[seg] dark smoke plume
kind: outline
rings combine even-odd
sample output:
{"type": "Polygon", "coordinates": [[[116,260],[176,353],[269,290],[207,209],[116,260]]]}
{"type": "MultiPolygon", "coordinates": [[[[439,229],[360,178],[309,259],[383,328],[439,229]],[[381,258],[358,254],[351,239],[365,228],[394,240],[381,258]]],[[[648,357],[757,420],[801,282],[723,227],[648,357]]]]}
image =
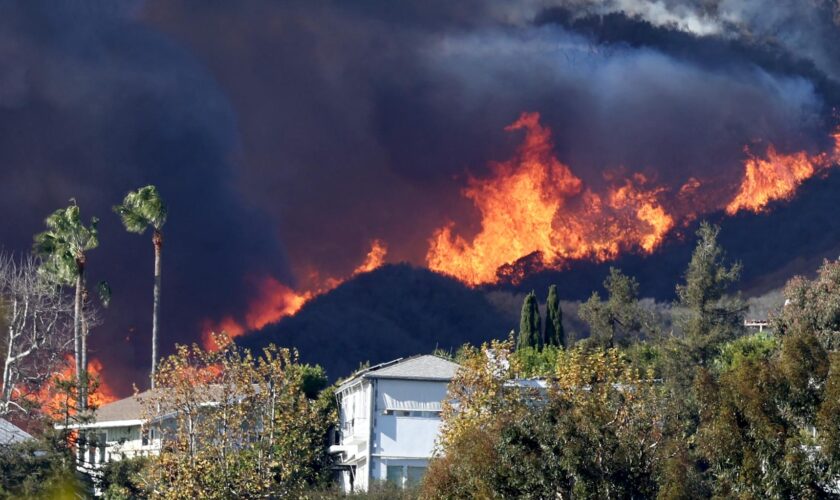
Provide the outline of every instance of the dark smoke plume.
{"type": "MultiPolygon", "coordinates": [[[[156,183],[171,205],[164,259],[163,345],[199,339],[202,321],[244,312],[256,293],[250,284],[269,276],[294,287],[313,275],[346,277],[360,262],[374,237],[388,242],[388,261],[422,265],[432,231],[453,219],[468,237],[478,229],[477,213],[461,193],[467,174],[486,176],[488,162],[508,159],[521,138],[502,130],[523,111],[537,111],[554,132],[556,155],[588,183],[598,186],[606,171],[639,171],[674,189],[693,177],[706,179],[720,197],[731,195],[743,173],[744,146],[774,145],[781,151],[821,151],[835,123],[840,67],[836,2],[655,1],[424,1],[310,2],[170,0],[7,1],[0,3],[0,206],[5,215],[0,241],[7,248],[26,251],[44,216],[74,196],[86,214],[102,217],[102,246],[90,254],[93,279],[108,278],[114,289],[114,304],[92,342],[109,375],[117,376],[124,392],[132,380],[142,384],[148,356],[151,291],[151,243],[124,232],[109,210],[129,188],[156,183]]],[[[780,270],[807,248],[793,244],[779,248],[771,263],[780,270]]],[[[816,206],[793,204],[790,217],[810,228],[816,206]]],[[[674,277],[667,273],[648,286],[656,292],[670,288],[674,277]]],[[[684,252],[666,247],[654,257],[679,261],[684,252]]],[[[746,238],[733,231],[732,241],[747,246],[746,238]]],[[[837,242],[819,241],[822,253],[837,242]]],[[[598,280],[574,285],[592,290],[598,280]]]]}

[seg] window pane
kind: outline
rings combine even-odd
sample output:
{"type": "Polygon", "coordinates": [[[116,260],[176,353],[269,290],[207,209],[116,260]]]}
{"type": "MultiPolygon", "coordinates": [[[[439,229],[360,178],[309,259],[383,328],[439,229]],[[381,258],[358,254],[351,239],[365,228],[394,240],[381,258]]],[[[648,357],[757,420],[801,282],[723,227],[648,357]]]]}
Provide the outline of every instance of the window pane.
{"type": "Polygon", "coordinates": [[[402,486],[403,478],[403,466],[399,465],[398,466],[388,465],[386,471],[386,476],[387,482],[398,486],[402,486]]]}
{"type": "Polygon", "coordinates": [[[407,466],[407,481],[409,485],[416,485],[421,482],[426,470],[426,467],[418,466],[407,466]]]}

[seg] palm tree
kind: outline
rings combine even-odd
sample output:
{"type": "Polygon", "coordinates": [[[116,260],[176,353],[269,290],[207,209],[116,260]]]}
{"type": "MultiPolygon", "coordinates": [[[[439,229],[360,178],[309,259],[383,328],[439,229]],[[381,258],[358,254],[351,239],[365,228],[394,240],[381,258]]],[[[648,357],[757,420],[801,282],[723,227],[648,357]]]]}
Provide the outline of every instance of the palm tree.
{"type": "Polygon", "coordinates": [[[97,225],[99,219],[92,217],[89,226],[85,226],[81,220],[79,208],[74,199],[70,199],[71,205],[56,211],[45,219],[46,230],[34,236],[34,252],[44,259],[40,270],[61,285],[75,285],[74,316],[74,345],[76,380],[78,393],[77,410],[82,411],[87,408],[87,364],[86,341],[83,330],[83,298],[85,294],[85,278],[86,252],[97,247],[99,243],[97,225]]]}
{"type": "Polygon", "coordinates": [[[161,252],[163,241],[162,228],[166,221],[167,215],[167,209],[155,186],[149,185],[127,194],[124,199],[122,205],[115,206],[114,210],[120,217],[127,231],[142,234],[150,225],[153,229],[152,240],[155,258],[154,265],[153,315],[152,330],[152,364],[150,376],[151,380],[151,387],[154,388],[158,349],[161,284],[161,252]]]}

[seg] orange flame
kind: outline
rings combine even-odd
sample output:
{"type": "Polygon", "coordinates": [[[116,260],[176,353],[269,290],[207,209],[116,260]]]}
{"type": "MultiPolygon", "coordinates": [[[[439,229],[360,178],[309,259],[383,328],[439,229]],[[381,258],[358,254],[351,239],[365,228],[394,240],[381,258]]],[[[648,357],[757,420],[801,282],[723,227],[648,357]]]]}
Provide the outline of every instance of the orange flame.
{"type": "MultiPolygon", "coordinates": [[[[298,292],[281,283],[273,277],[267,277],[260,280],[258,297],[250,305],[243,318],[237,319],[231,315],[226,316],[220,321],[216,322],[205,320],[202,330],[202,345],[207,349],[214,350],[218,348],[211,332],[224,332],[231,337],[240,336],[248,331],[260,329],[266,325],[276,322],[285,317],[293,315],[307,302],[313,298],[335,288],[347,279],[330,277],[319,281],[315,275],[316,284],[308,290],[298,292]]],[[[364,260],[352,273],[350,277],[374,270],[384,264],[388,246],[382,241],[377,239],[371,242],[371,247],[364,260]]]]}
{"type": "Polygon", "coordinates": [[[494,175],[487,179],[470,178],[463,195],[471,200],[481,214],[481,229],[471,242],[453,233],[454,225],[450,223],[434,232],[426,258],[427,264],[430,269],[454,276],[467,283],[474,285],[496,281],[499,269],[529,255],[537,255],[541,265],[556,266],[567,260],[588,258],[599,261],[615,258],[623,249],[636,248],[649,253],[657,247],[674,224],[673,218],[658,201],[662,188],[647,188],[648,180],[641,174],[636,174],[609,189],[604,196],[584,187],[583,181],[553,155],[550,129],[540,124],[539,113],[523,113],[517,121],[504,130],[511,131],[523,129],[527,134],[514,159],[490,165],[494,175]]]}
{"type": "Polygon", "coordinates": [[[792,198],[797,188],[807,179],[829,167],[840,158],[840,132],[834,135],[835,149],[832,154],[821,153],[812,157],[803,151],[787,154],[780,154],[772,144],[767,147],[767,158],[760,158],[748,152],[749,157],[745,162],[745,172],[738,193],[726,207],[726,214],[733,215],[742,210],[747,210],[758,213],[764,210],[769,202],[776,200],[786,200],[792,198]]]}
{"type": "MultiPolygon", "coordinates": [[[[38,400],[41,405],[42,412],[47,415],[56,416],[65,400],[65,396],[57,389],[57,382],[68,382],[75,379],[75,357],[69,354],[55,375],[38,391],[38,400]]],[[[89,405],[98,407],[119,399],[116,392],[105,380],[102,375],[103,364],[98,358],[91,358],[88,363],[89,379],[98,381],[98,385],[94,391],[89,394],[89,405]]],[[[70,405],[71,413],[75,405],[74,400],[70,405]]]]}
{"type": "Polygon", "coordinates": [[[352,274],[353,276],[372,271],[383,265],[387,252],[387,245],[381,240],[376,239],[371,242],[371,249],[367,254],[364,262],[355,269],[352,274]]]}

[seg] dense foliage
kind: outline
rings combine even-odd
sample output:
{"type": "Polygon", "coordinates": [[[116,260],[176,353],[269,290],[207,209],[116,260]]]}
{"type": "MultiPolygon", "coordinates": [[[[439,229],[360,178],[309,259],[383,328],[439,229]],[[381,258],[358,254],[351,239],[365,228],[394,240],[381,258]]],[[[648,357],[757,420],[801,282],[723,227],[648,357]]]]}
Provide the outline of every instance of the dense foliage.
{"type": "Polygon", "coordinates": [[[75,462],[69,449],[60,435],[49,432],[40,440],[31,440],[12,445],[0,445],[0,499],[37,498],[75,498],[86,489],[74,472],[75,462]]]}
{"type": "Polygon", "coordinates": [[[738,278],[740,265],[727,263],[714,226],[701,225],[698,243],[677,294],[676,317],[670,332],[664,332],[638,303],[635,281],[613,269],[606,281],[607,299],[595,295],[581,307],[581,316],[589,323],[594,336],[567,349],[516,345],[512,340],[461,350],[461,369],[450,387],[437,457],[432,462],[420,495],[425,498],[822,498],[840,497],[840,340],[840,262],[826,262],[814,281],[796,277],[786,288],[787,304],[773,320],[774,333],[747,334],[744,327],[744,303],[730,291],[738,278]]]}
{"type": "Polygon", "coordinates": [[[148,421],[155,422],[154,431],[163,444],[160,455],[151,459],[140,475],[140,483],[146,493],[155,498],[240,498],[297,496],[303,490],[328,482],[330,460],[326,450],[327,431],[336,419],[333,392],[324,389],[326,379],[322,370],[298,364],[296,352],[269,346],[258,356],[239,350],[228,340],[220,336],[215,342],[223,348],[216,351],[206,351],[196,346],[179,346],[176,353],[162,361],[156,374],[156,389],[143,401],[148,421]]]}

